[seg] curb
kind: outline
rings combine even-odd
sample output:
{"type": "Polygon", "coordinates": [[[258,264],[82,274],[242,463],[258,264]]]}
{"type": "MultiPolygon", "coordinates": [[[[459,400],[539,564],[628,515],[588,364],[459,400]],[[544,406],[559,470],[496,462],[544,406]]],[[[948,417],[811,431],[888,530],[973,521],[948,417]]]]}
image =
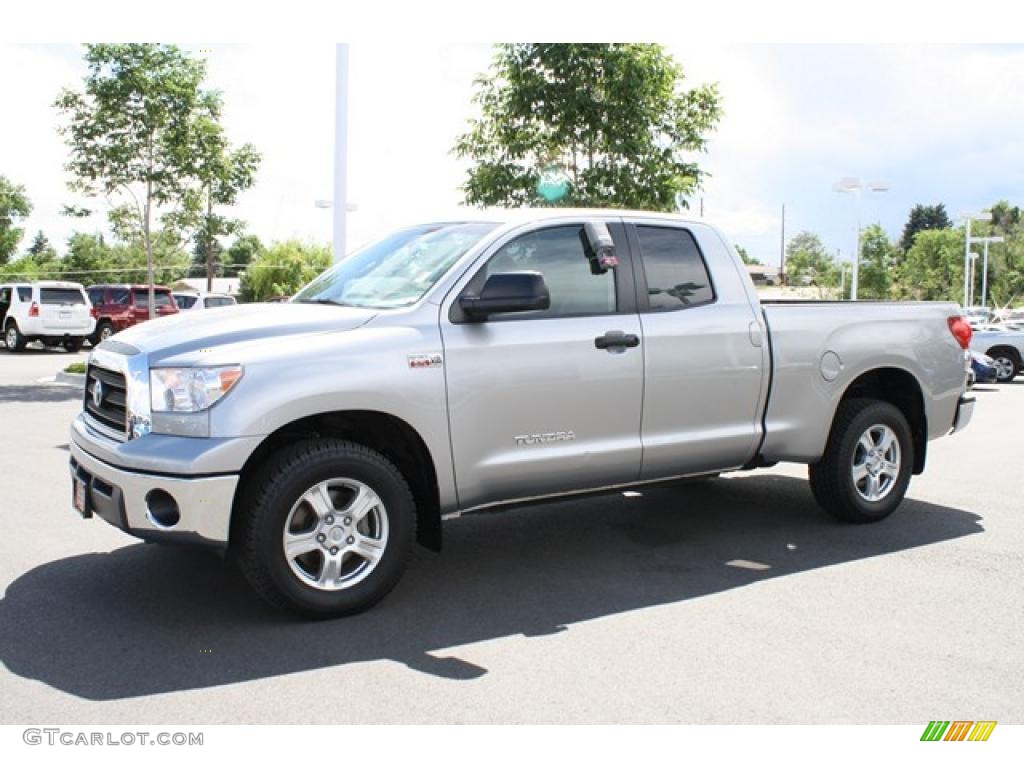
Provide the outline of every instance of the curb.
{"type": "Polygon", "coordinates": [[[77,374],[61,371],[56,374],[55,383],[79,387],[84,389],[86,376],[83,374],[77,374]]]}

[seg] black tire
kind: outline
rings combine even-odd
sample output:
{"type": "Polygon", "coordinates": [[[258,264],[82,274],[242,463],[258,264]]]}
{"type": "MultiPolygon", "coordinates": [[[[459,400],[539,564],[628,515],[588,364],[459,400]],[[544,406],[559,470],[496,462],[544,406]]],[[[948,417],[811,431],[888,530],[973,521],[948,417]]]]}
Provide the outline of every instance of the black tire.
{"type": "Polygon", "coordinates": [[[887,402],[863,398],[855,398],[841,402],[834,419],[824,454],[820,461],[809,466],[810,486],[815,499],[821,507],[843,522],[856,523],[868,523],[880,521],[892,513],[901,503],[909,485],[914,461],[912,433],[908,421],[899,409],[887,402]],[[858,454],[859,440],[875,426],[886,426],[894,434],[899,454],[899,469],[883,497],[875,501],[869,501],[855,483],[853,475],[854,461],[863,454],[863,447],[858,454]]]}
{"type": "Polygon", "coordinates": [[[1016,349],[1005,347],[996,347],[985,353],[995,361],[997,373],[996,380],[999,383],[1007,383],[1013,380],[1020,371],[1022,366],[1022,362],[1019,354],[1016,349]]]}
{"type": "Polygon", "coordinates": [[[100,321],[97,325],[92,335],[90,335],[87,340],[93,348],[114,333],[112,324],[108,321],[100,321]]]}
{"type": "Polygon", "coordinates": [[[68,352],[72,353],[76,353],[80,351],[84,343],[85,339],[81,337],[70,337],[63,340],[62,343],[63,348],[68,352]]]}
{"type": "MultiPolygon", "coordinates": [[[[356,443],[335,439],[322,438],[306,440],[276,452],[251,475],[255,484],[236,507],[237,520],[233,521],[231,549],[235,560],[246,579],[259,595],[275,607],[308,618],[321,619],[354,614],[366,610],[384,598],[398,582],[406,567],[415,537],[415,504],[408,484],[397,468],[382,455],[356,443]],[[381,503],[376,514],[383,514],[386,521],[386,542],[376,563],[362,580],[347,587],[331,590],[319,588],[304,581],[295,572],[284,552],[283,538],[290,513],[308,491],[319,483],[338,478],[350,479],[366,485],[376,493],[381,503]]],[[[326,554],[315,550],[311,555],[326,558],[326,554]]]]}
{"type": "Polygon", "coordinates": [[[26,339],[20,331],[15,321],[12,320],[8,322],[4,335],[5,343],[9,352],[23,352],[27,343],[26,339]]]}

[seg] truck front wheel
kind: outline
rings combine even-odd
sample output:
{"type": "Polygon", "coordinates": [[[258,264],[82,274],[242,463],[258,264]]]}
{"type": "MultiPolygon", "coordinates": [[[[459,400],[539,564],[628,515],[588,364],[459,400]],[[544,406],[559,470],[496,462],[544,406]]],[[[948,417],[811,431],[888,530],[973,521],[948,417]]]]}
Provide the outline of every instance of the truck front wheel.
{"type": "Polygon", "coordinates": [[[914,463],[913,446],[910,426],[901,411],[888,402],[863,398],[854,398],[840,403],[822,460],[809,466],[809,479],[813,494],[819,505],[844,522],[865,523],[882,520],[894,511],[901,502],[908,487],[914,463]]]}
{"type": "Polygon", "coordinates": [[[232,548],[242,572],[254,589],[272,605],[308,618],[327,618],[358,613],[380,601],[395,586],[405,569],[415,535],[415,506],[410,488],[397,468],[381,454],[352,442],[325,438],[302,441],[275,454],[253,475],[255,486],[236,507],[232,548]]]}

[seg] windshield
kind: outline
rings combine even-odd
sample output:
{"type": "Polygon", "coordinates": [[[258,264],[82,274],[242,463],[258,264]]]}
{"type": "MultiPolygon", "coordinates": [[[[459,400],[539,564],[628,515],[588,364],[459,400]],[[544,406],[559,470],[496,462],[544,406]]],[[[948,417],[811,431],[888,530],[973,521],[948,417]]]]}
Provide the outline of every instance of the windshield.
{"type": "Polygon", "coordinates": [[[419,300],[447,271],[451,266],[484,236],[496,227],[495,223],[474,222],[470,223],[441,223],[422,225],[402,230],[355,252],[315,279],[291,300],[300,303],[331,303],[355,307],[384,309],[408,306],[419,300]]]}

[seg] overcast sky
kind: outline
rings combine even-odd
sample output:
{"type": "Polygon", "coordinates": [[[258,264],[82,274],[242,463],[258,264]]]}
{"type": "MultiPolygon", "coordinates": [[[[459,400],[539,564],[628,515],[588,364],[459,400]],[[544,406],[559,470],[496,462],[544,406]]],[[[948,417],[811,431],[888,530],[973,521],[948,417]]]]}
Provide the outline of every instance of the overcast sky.
{"type": "MultiPolygon", "coordinates": [[[[879,221],[897,238],[912,204],[945,202],[951,216],[1005,198],[1024,204],[1024,101],[1018,93],[1024,78],[1024,46],[694,45],[665,42],[685,69],[689,83],[719,82],[725,115],[699,162],[711,174],[702,193],[706,217],[761,260],[778,264],[780,207],[786,204],[788,236],[804,228],[819,233],[829,248],[848,257],[855,240],[854,198],[831,191],[833,182],[848,175],[889,182],[889,193],[864,195],[863,222],[879,221]]],[[[349,198],[359,207],[349,218],[351,247],[400,224],[447,213],[458,204],[465,167],[450,155],[451,145],[471,114],[472,79],[491,61],[486,45],[365,45],[351,46],[349,198]]],[[[265,241],[287,238],[330,241],[332,212],[314,207],[314,201],[332,197],[334,86],[334,47],[320,43],[303,46],[185,45],[208,62],[208,84],[224,92],[225,122],[232,142],[252,141],[265,156],[255,187],[243,194],[236,212],[265,241]]],[[[38,228],[60,247],[73,228],[94,230],[105,226],[102,215],[83,222],[60,217],[60,208],[73,199],[66,189],[66,148],[56,130],[59,119],[51,104],[62,86],[79,87],[85,71],[78,46],[4,46],[0,46],[0,71],[18,74],[4,79],[5,116],[0,125],[0,173],[25,186],[34,205],[23,247],[38,228]]]]}

